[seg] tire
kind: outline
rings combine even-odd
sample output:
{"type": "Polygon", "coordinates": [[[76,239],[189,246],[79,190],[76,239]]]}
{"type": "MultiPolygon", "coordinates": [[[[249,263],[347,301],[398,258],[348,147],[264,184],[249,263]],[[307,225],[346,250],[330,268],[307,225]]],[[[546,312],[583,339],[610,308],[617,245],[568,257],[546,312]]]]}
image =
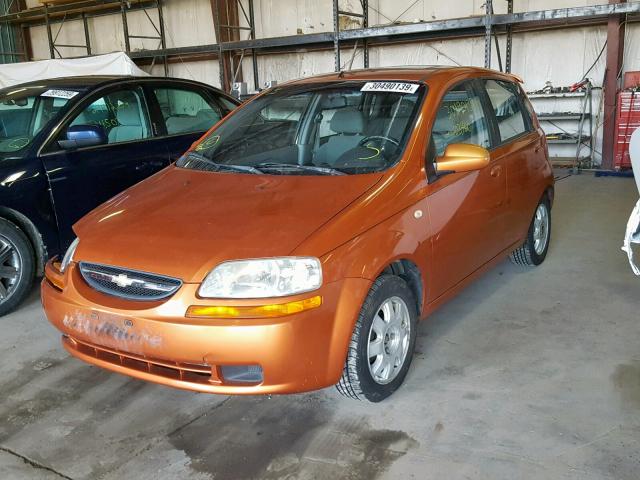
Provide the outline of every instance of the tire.
{"type": "Polygon", "coordinates": [[[0,316],[4,316],[19,305],[30,291],[35,276],[35,257],[31,243],[24,233],[14,224],[0,217],[0,316]]]}
{"type": "Polygon", "coordinates": [[[335,386],[342,395],[353,399],[380,402],[392,394],[402,384],[410,366],[416,341],[417,319],[417,311],[415,298],[407,283],[399,277],[392,275],[382,275],[375,281],[366,298],[355,326],[349,346],[348,352],[341,379],[335,386]],[[382,353],[369,355],[369,346],[373,349],[380,349],[382,353]],[[383,378],[388,371],[382,366],[386,364],[389,368],[388,378],[383,378]],[[389,318],[385,319],[385,310],[389,318]],[[389,320],[394,320],[390,326],[389,320]],[[376,370],[378,376],[373,376],[376,370]],[[384,335],[377,333],[384,331],[384,335]]]}
{"type": "Polygon", "coordinates": [[[541,264],[546,257],[549,248],[551,228],[551,211],[549,201],[546,194],[537,206],[532,220],[528,230],[527,238],[523,245],[518,248],[511,253],[510,258],[514,264],[528,266],[537,266],[541,264]]]}

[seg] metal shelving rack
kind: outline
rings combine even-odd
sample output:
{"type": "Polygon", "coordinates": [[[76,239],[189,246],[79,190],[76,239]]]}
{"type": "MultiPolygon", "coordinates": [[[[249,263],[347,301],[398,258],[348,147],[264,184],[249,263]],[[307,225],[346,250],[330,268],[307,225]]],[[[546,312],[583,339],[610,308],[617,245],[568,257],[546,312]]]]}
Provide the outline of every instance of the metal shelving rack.
{"type": "MultiPolygon", "coordinates": [[[[398,42],[411,42],[476,36],[485,38],[485,66],[491,66],[492,41],[497,45],[499,36],[506,36],[506,49],[505,72],[510,70],[512,47],[511,40],[512,33],[541,29],[563,29],[573,26],[597,25],[606,24],[610,16],[629,15],[625,22],[630,23],[639,20],[632,15],[640,13],[640,1],[626,2],[514,13],[512,0],[507,0],[507,14],[494,14],[493,7],[495,0],[487,0],[485,15],[411,23],[395,23],[378,26],[368,26],[368,8],[367,1],[361,1],[363,16],[367,18],[362,28],[343,30],[339,28],[339,15],[347,13],[352,16],[359,16],[360,12],[345,12],[334,7],[334,31],[265,38],[255,38],[255,29],[247,40],[232,39],[213,44],[169,48],[163,43],[162,48],[153,50],[129,51],[130,56],[137,61],[154,61],[159,58],[166,62],[173,58],[179,58],[183,61],[202,58],[217,58],[227,52],[240,57],[244,51],[251,51],[253,55],[284,52],[296,52],[306,48],[333,49],[337,57],[341,47],[353,46],[358,42],[367,51],[370,46],[398,42]]],[[[122,4],[126,3],[126,11],[162,4],[168,0],[81,0],[71,4],[51,5],[48,9],[49,25],[74,18],[81,19],[83,10],[88,17],[111,14],[122,14],[122,4]]],[[[44,7],[7,12],[0,16],[0,26],[7,28],[27,28],[31,26],[46,24],[44,7]]],[[[255,25],[253,12],[248,12],[249,25],[255,25]]],[[[219,26],[214,18],[214,25],[217,30],[219,26]]],[[[28,58],[24,53],[13,52],[28,58]]],[[[247,4],[248,0],[237,0],[247,4]]],[[[258,86],[257,73],[254,77],[258,86]]],[[[211,0],[212,4],[221,0],[211,0]]],[[[241,25],[228,26],[235,28],[241,25]]],[[[89,51],[91,46],[85,45],[89,51]]]]}
{"type": "Polygon", "coordinates": [[[590,167],[594,147],[592,86],[589,81],[585,86],[585,90],[577,92],[537,93],[532,93],[528,95],[535,105],[535,99],[581,99],[581,110],[577,112],[563,112],[541,113],[537,115],[539,121],[549,123],[562,132],[555,135],[559,138],[553,138],[554,133],[547,133],[547,143],[551,145],[558,144],[576,144],[576,152],[574,157],[549,157],[554,166],[571,167],[576,172],[581,168],[590,167]],[[578,122],[575,134],[571,133],[553,122],[578,122]],[[587,155],[581,156],[585,147],[588,151],[587,155]],[[584,134],[586,125],[588,134],[584,134]]]}
{"type": "MultiPolygon", "coordinates": [[[[335,62],[334,61],[336,73],[341,70],[340,36],[340,17],[349,17],[362,19],[362,28],[369,28],[369,11],[368,0],[360,0],[362,11],[362,13],[353,12],[342,10],[340,9],[339,0],[333,0],[333,20],[334,32],[333,43],[335,62]]],[[[364,68],[369,68],[369,58],[368,39],[362,39],[363,51],[363,64],[364,68]]],[[[354,51],[352,57],[352,61],[355,54],[355,49],[357,48],[359,40],[355,40],[354,51]]]]}

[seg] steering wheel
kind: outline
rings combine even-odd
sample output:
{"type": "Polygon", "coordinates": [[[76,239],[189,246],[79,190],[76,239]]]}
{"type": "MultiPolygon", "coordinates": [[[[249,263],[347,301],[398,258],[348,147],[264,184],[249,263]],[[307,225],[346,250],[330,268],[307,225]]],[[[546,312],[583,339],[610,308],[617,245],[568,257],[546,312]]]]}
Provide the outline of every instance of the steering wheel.
{"type": "Polygon", "coordinates": [[[373,136],[368,136],[362,139],[358,144],[360,146],[365,146],[365,145],[369,140],[376,139],[380,140],[387,141],[398,146],[399,146],[399,141],[391,137],[389,137],[381,135],[371,135],[373,136]]]}

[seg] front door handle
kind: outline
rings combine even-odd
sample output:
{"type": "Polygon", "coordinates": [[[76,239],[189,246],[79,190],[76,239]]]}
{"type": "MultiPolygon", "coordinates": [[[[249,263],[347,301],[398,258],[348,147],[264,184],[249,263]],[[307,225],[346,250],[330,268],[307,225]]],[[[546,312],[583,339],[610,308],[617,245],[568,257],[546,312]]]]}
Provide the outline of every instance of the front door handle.
{"type": "Polygon", "coordinates": [[[497,177],[501,175],[502,171],[502,166],[499,165],[493,166],[490,171],[490,175],[493,177],[497,177]]]}

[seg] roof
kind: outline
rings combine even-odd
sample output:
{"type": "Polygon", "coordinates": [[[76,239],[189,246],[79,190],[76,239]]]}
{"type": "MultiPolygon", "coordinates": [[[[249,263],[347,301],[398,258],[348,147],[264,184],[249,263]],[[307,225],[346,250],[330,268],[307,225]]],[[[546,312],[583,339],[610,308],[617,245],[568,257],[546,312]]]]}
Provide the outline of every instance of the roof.
{"type": "Polygon", "coordinates": [[[194,84],[198,84],[204,87],[218,90],[217,88],[203,83],[186,79],[167,77],[140,76],[118,75],[104,75],[100,76],[97,75],[93,76],[75,76],[34,81],[5,88],[8,89],[36,87],[53,88],[68,88],[76,90],[90,90],[102,86],[114,83],[130,81],[131,80],[144,81],[148,81],[152,80],[161,81],[182,82],[194,84]]]}
{"type": "Polygon", "coordinates": [[[329,73],[292,81],[286,83],[300,83],[322,81],[355,80],[368,80],[425,81],[435,75],[475,74],[479,75],[486,74],[498,75],[508,77],[514,80],[519,80],[516,76],[496,71],[478,67],[468,66],[451,66],[431,65],[429,66],[403,66],[350,70],[346,71],[329,73]]]}

